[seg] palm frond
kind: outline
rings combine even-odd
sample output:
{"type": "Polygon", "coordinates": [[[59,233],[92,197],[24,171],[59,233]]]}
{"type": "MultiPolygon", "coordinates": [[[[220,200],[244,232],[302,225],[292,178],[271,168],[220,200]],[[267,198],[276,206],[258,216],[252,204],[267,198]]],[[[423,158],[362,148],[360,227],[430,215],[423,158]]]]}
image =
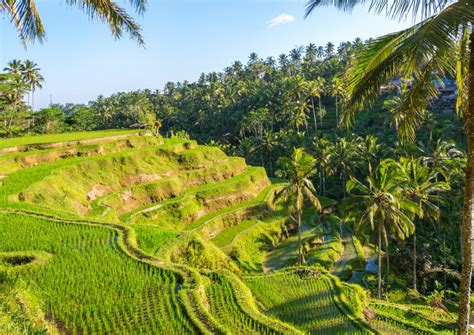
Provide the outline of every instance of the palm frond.
{"type": "Polygon", "coordinates": [[[369,10],[378,14],[383,12],[391,19],[404,20],[411,15],[413,19],[425,19],[441,11],[448,2],[447,0],[371,0],[370,2],[365,0],[311,0],[306,4],[305,17],[307,17],[314,11],[316,7],[325,6],[333,6],[344,11],[352,11],[355,6],[369,2],[370,4],[369,10]]]}
{"type": "MultiPolygon", "coordinates": [[[[114,37],[119,38],[122,36],[124,31],[128,33],[132,39],[136,40],[139,45],[144,45],[144,40],[141,34],[141,28],[127,12],[122,7],[118,6],[116,2],[108,0],[68,0],[66,1],[69,5],[78,7],[85,11],[92,19],[98,18],[102,21],[108,23],[110,29],[114,37]]],[[[135,7],[136,11],[140,13],[144,12],[146,4],[146,0],[130,0],[129,3],[135,7]]]]}
{"type": "MultiPolygon", "coordinates": [[[[371,105],[380,94],[380,87],[385,84],[388,80],[400,75],[407,78],[412,78],[416,81],[425,78],[424,74],[431,68],[432,72],[442,74],[446,73],[455,74],[455,62],[453,62],[452,51],[455,45],[455,40],[461,26],[469,24],[474,17],[470,8],[471,4],[457,2],[448,6],[438,14],[402,31],[384,36],[372,42],[358,54],[356,64],[351,74],[350,90],[351,96],[344,109],[343,121],[346,126],[352,124],[355,112],[371,105]]],[[[416,95],[420,96],[422,91],[426,92],[429,87],[425,85],[419,86],[416,95]]],[[[435,92],[430,88],[431,94],[435,92]]]]}
{"type": "Polygon", "coordinates": [[[37,39],[41,42],[45,39],[46,34],[34,0],[0,0],[1,6],[0,10],[5,10],[9,16],[20,36],[22,42],[26,46],[27,42],[31,42],[37,39]]]}
{"type": "Polygon", "coordinates": [[[458,115],[462,116],[463,109],[467,108],[467,85],[465,84],[468,78],[469,67],[468,60],[469,46],[468,48],[469,35],[469,31],[467,27],[463,26],[460,36],[459,42],[457,46],[456,73],[456,81],[458,88],[458,94],[456,102],[456,110],[458,115]]]}

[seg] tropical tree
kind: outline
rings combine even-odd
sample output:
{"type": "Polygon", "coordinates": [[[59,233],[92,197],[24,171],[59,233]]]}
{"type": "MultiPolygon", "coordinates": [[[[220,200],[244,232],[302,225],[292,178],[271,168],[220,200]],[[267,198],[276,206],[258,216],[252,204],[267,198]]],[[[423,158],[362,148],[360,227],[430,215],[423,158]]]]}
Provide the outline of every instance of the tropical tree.
{"type": "Polygon", "coordinates": [[[314,127],[315,131],[318,129],[317,124],[316,111],[314,101],[314,97],[318,97],[319,110],[321,110],[322,106],[321,98],[324,91],[325,86],[325,82],[324,78],[320,77],[319,76],[316,80],[307,82],[306,87],[306,93],[310,96],[311,106],[314,124],[314,127]]]}
{"type": "Polygon", "coordinates": [[[6,67],[2,70],[6,72],[9,74],[16,76],[17,79],[20,80],[22,75],[22,62],[19,60],[15,59],[9,62],[8,61],[7,67],[6,67]]]}
{"type": "MultiPolygon", "coordinates": [[[[423,220],[438,220],[440,213],[439,204],[441,200],[440,193],[450,190],[449,184],[443,181],[437,181],[437,171],[423,164],[423,157],[418,159],[402,157],[399,165],[400,169],[406,177],[407,181],[403,191],[407,198],[414,202],[419,207],[418,219],[423,220]]],[[[417,232],[416,221],[413,233],[413,288],[417,291],[417,232]]]]}
{"type": "Polygon", "coordinates": [[[339,123],[339,107],[340,107],[339,103],[339,99],[345,95],[346,94],[346,90],[340,78],[334,78],[331,84],[331,91],[332,95],[335,99],[336,117],[336,125],[340,124],[339,123]]]}
{"type": "Polygon", "coordinates": [[[356,166],[357,150],[354,142],[345,138],[338,138],[334,144],[332,148],[332,152],[331,157],[332,171],[339,176],[341,182],[342,188],[342,194],[344,198],[346,195],[346,183],[349,178],[353,176],[353,172],[356,166]]]}
{"type": "Polygon", "coordinates": [[[26,107],[23,99],[28,90],[28,86],[19,79],[19,75],[7,74],[0,74],[0,117],[4,134],[9,137],[14,135],[17,130],[21,130],[21,124],[24,117],[23,117],[26,112],[26,107]]]}
{"type": "MultiPolygon", "coordinates": [[[[113,36],[119,38],[126,32],[140,44],[144,43],[140,27],[128,13],[114,1],[108,0],[69,0],[65,2],[71,6],[80,8],[87,13],[90,18],[98,18],[102,21],[108,24],[113,36]]],[[[0,0],[0,12],[7,16],[14,25],[20,36],[23,43],[34,42],[35,40],[44,41],[46,34],[42,21],[34,0],[0,0]]],[[[147,2],[142,0],[128,0],[127,2],[134,8],[138,15],[145,12],[147,2]]]]}
{"type": "Polygon", "coordinates": [[[350,196],[344,203],[344,208],[347,213],[355,219],[355,228],[359,230],[369,224],[372,231],[377,231],[377,238],[376,242],[378,251],[378,298],[381,299],[382,295],[382,237],[384,240],[388,250],[388,238],[390,233],[394,234],[397,238],[402,240],[412,234],[414,230],[413,215],[420,212],[413,202],[405,198],[402,192],[402,186],[404,179],[402,172],[390,160],[380,162],[377,168],[371,170],[365,184],[352,177],[347,183],[346,188],[350,196]]]}
{"type": "MultiPolygon", "coordinates": [[[[22,79],[25,83],[29,85],[31,93],[31,107],[34,111],[34,95],[36,88],[42,88],[42,83],[44,82],[44,78],[40,73],[40,68],[37,67],[37,64],[30,60],[26,60],[22,65],[21,69],[22,75],[22,79]]],[[[28,95],[28,104],[29,102],[29,93],[28,95]]]]}
{"type": "Polygon", "coordinates": [[[277,171],[277,175],[288,180],[288,183],[276,192],[272,200],[273,206],[279,201],[283,201],[286,207],[291,207],[290,211],[294,210],[297,216],[298,242],[297,248],[298,258],[298,266],[302,265],[304,261],[303,256],[303,252],[301,244],[301,219],[305,198],[318,210],[322,209],[318,198],[315,194],[315,188],[310,178],[315,174],[315,159],[302,148],[295,148],[290,158],[286,157],[282,157],[277,161],[281,169],[277,171]]]}
{"type": "MultiPolygon", "coordinates": [[[[380,86],[396,76],[412,80],[412,84],[407,93],[401,109],[407,111],[409,117],[416,119],[420,117],[419,111],[424,110],[431,100],[439,92],[436,83],[431,79],[436,78],[442,80],[444,75],[455,77],[459,89],[457,108],[462,115],[467,138],[468,147],[462,230],[463,234],[462,247],[463,252],[461,281],[460,308],[458,325],[460,335],[469,334],[470,294],[472,271],[472,233],[474,222],[472,211],[473,202],[474,154],[474,51],[474,33],[472,29],[474,21],[474,1],[455,1],[433,0],[421,2],[416,0],[397,2],[378,0],[372,0],[370,9],[378,13],[385,12],[388,17],[393,18],[404,19],[408,16],[422,20],[413,26],[398,32],[381,37],[370,42],[359,54],[350,81],[350,94],[345,111],[344,120],[346,125],[353,123],[355,112],[371,104],[380,93],[380,86]]],[[[362,0],[343,1],[339,0],[310,0],[307,5],[307,16],[317,7],[323,5],[333,5],[343,10],[352,10],[356,5],[366,3],[362,0]]]]}
{"type": "Polygon", "coordinates": [[[319,189],[322,194],[326,196],[326,176],[330,175],[333,171],[332,160],[331,162],[332,156],[333,146],[331,142],[325,138],[321,138],[313,142],[316,160],[316,165],[318,173],[320,180],[320,184],[319,189]]]}
{"type": "Polygon", "coordinates": [[[389,124],[396,129],[400,142],[405,142],[411,138],[415,138],[415,129],[419,127],[427,110],[421,106],[417,106],[418,110],[415,112],[420,117],[412,117],[415,111],[407,110],[404,106],[404,102],[407,98],[404,96],[408,93],[406,88],[402,88],[398,94],[384,101],[384,108],[389,111],[388,120],[389,124]]]}

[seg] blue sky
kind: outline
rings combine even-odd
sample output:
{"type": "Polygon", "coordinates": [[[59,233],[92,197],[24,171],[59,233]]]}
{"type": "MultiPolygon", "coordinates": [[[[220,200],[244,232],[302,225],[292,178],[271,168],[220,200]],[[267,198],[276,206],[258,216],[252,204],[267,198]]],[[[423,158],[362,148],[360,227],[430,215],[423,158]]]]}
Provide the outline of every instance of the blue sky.
{"type": "Polygon", "coordinates": [[[308,19],[304,20],[304,0],[149,0],[149,7],[144,16],[137,18],[143,29],[146,47],[142,48],[126,36],[118,41],[113,38],[105,24],[91,20],[77,8],[70,8],[62,0],[35,0],[47,31],[47,41],[42,44],[37,43],[24,49],[9,21],[0,17],[0,65],[2,69],[10,59],[30,59],[37,62],[45,79],[44,88],[35,95],[36,107],[48,106],[51,95],[53,102],[86,103],[101,94],[106,96],[118,91],[127,91],[144,88],[154,89],[161,88],[168,81],[196,80],[202,72],[219,71],[236,60],[245,62],[251,52],[257,52],[261,57],[276,56],[297,46],[312,43],[323,45],[330,41],[337,43],[359,37],[365,39],[405,28],[409,23],[389,22],[385,17],[367,14],[367,8],[361,7],[349,14],[340,12],[332,8],[318,8],[308,19]],[[270,26],[270,21],[278,16],[283,23],[270,26]]]}

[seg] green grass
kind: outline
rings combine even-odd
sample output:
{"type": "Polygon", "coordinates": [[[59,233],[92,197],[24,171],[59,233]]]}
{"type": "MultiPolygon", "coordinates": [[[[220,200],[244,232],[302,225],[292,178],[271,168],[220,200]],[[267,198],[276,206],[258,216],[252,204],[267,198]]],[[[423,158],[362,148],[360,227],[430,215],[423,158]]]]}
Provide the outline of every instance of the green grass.
{"type": "Polygon", "coordinates": [[[150,225],[134,224],[130,226],[135,230],[138,245],[141,249],[150,254],[155,254],[161,246],[178,235],[178,232],[150,225]]]}
{"type": "Polygon", "coordinates": [[[331,279],[321,273],[317,279],[312,276],[301,277],[293,271],[284,271],[262,276],[246,277],[245,282],[260,303],[265,313],[293,325],[308,334],[358,334],[370,332],[363,325],[354,322],[342,311],[342,307],[337,295],[337,291],[331,279]]]}
{"type": "Polygon", "coordinates": [[[208,214],[195,221],[187,226],[187,230],[198,230],[203,228],[203,226],[212,224],[212,221],[218,218],[243,209],[255,206],[260,205],[266,200],[270,193],[281,185],[281,182],[277,182],[267,187],[260,192],[258,196],[250,200],[244,201],[236,205],[221,209],[208,214]]]}
{"type": "MultiPolygon", "coordinates": [[[[406,331],[419,334],[455,334],[455,330],[433,321],[414,310],[410,309],[410,305],[404,306],[381,302],[375,302],[370,304],[370,308],[374,310],[377,314],[376,319],[382,321],[382,324],[389,325],[393,328],[399,329],[399,332],[406,331]]],[[[375,327],[382,327],[379,325],[375,322],[375,327]]],[[[432,309],[432,313],[436,312],[432,309]]]]}
{"type": "Polygon", "coordinates": [[[328,270],[332,269],[334,265],[340,257],[343,251],[341,240],[338,234],[334,234],[330,235],[326,235],[325,242],[320,246],[308,254],[307,261],[309,265],[317,264],[322,266],[328,270]]]}
{"type": "MultiPolygon", "coordinates": [[[[262,273],[295,264],[297,238],[295,233],[282,242],[288,230],[281,212],[272,212],[267,203],[283,180],[273,180],[271,186],[263,168],[247,167],[243,159],[227,157],[219,148],[198,146],[195,141],[168,139],[162,144],[160,139],[132,135],[137,131],[119,130],[112,131],[62,134],[0,140],[0,150],[10,147],[26,146],[25,151],[2,154],[0,158],[2,181],[0,188],[0,208],[21,209],[29,213],[3,209],[0,213],[0,334],[57,332],[71,334],[315,334],[371,333],[370,327],[362,322],[361,316],[367,300],[363,290],[343,283],[325,271],[318,277],[299,278],[293,268],[266,274],[262,273]],[[129,134],[127,138],[81,143],[77,141],[129,134]],[[93,199],[86,199],[89,192],[99,186],[103,188],[93,199]],[[236,275],[255,274],[245,277],[246,286],[236,275]],[[32,212],[56,215],[48,218],[32,212]],[[69,143],[48,145],[58,141],[69,143]]],[[[383,305],[379,302],[371,302],[378,315],[372,322],[373,328],[399,334],[451,333],[445,326],[453,321],[453,315],[443,316],[426,306],[383,305]]],[[[340,240],[329,237],[322,246],[313,250],[318,220],[314,208],[304,211],[302,235],[309,262],[331,267],[339,254],[340,240]]],[[[333,200],[321,197],[322,206],[334,204],[333,200]]],[[[355,240],[355,250],[360,254],[363,246],[355,240]]]]}
{"type": "MultiPolygon", "coordinates": [[[[298,259],[297,252],[298,237],[296,232],[288,238],[284,240],[273,248],[265,255],[264,266],[267,271],[274,271],[286,267],[295,265],[298,259]]],[[[302,222],[302,231],[301,235],[302,245],[304,245],[310,241],[313,240],[316,235],[316,226],[317,214],[314,208],[308,208],[303,211],[302,222]]],[[[321,199],[322,205],[325,200],[321,199]]]]}
{"type": "Polygon", "coordinates": [[[212,273],[208,275],[211,280],[211,284],[207,286],[206,295],[209,302],[211,314],[233,334],[278,334],[279,332],[269,329],[266,325],[262,324],[244,312],[237,302],[232,288],[230,283],[225,276],[217,273],[212,273]]]}
{"type": "Polygon", "coordinates": [[[249,273],[258,273],[264,271],[264,262],[266,253],[278,244],[278,242],[285,228],[284,225],[285,218],[277,214],[268,218],[263,221],[257,220],[253,220],[253,225],[235,235],[231,243],[222,248],[232,259],[236,261],[240,268],[249,273]]]}
{"type": "Polygon", "coordinates": [[[179,279],[172,272],[141,263],[125,255],[118,246],[116,232],[103,228],[65,224],[26,216],[1,214],[0,219],[0,236],[2,241],[0,251],[4,252],[34,250],[47,252],[53,255],[51,262],[46,266],[31,272],[21,277],[43,301],[46,315],[57,324],[58,328],[74,334],[79,332],[96,333],[193,333],[195,330],[175,295],[179,279]]]}
{"type": "MultiPolygon", "coordinates": [[[[249,167],[243,172],[238,174],[233,177],[225,179],[225,176],[229,177],[233,172],[239,172],[244,166],[241,160],[231,160],[239,163],[239,165],[232,164],[227,168],[224,169],[223,175],[219,176],[214,167],[208,169],[216,172],[213,177],[207,176],[208,170],[201,178],[198,175],[194,181],[190,178],[189,182],[186,182],[186,176],[178,177],[174,184],[178,185],[183,185],[174,187],[176,197],[167,198],[163,201],[152,202],[151,206],[145,207],[127,214],[122,217],[122,221],[133,222],[147,222],[162,226],[173,228],[179,227],[183,228],[183,223],[188,223],[194,220],[195,216],[240,202],[260,193],[259,182],[265,182],[266,177],[265,172],[261,168],[249,167]],[[186,185],[198,184],[199,186],[186,189],[186,185]],[[211,201],[216,198],[222,200],[218,201],[211,201]]],[[[158,192],[165,193],[163,188],[158,188],[158,192]]]]}
{"type": "Polygon", "coordinates": [[[8,175],[3,181],[3,185],[0,189],[0,204],[7,204],[11,206],[15,203],[19,207],[25,207],[18,204],[36,205],[53,209],[78,213],[87,211],[89,203],[86,196],[93,186],[99,183],[110,185],[119,182],[129,174],[166,172],[178,165],[174,152],[175,148],[185,146],[186,142],[174,139],[165,142],[163,145],[134,149],[123,152],[83,158],[83,157],[64,159],[50,163],[27,168],[8,175]]]}
{"type": "Polygon", "coordinates": [[[26,167],[41,164],[50,163],[62,159],[76,157],[88,157],[102,155],[109,153],[123,151],[131,149],[162,144],[164,139],[146,136],[127,136],[127,138],[104,143],[80,145],[76,145],[72,147],[65,147],[37,150],[35,149],[7,154],[0,155],[0,168],[2,175],[6,175],[26,167]]]}
{"type": "Polygon", "coordinates": [[[217,246],[222,248],[223,247],[231,243],[235,236],[247,229],[254,226],[259,222],[255,220],[245,220],[245,221],[237,225],[231,227],[224,230],[213,238],[212,237],[212,242],[217,246]]]}
{"type": "Polygon", "coordinates": [[[8,139],[0,139],[0,149],[28,145],[35,145],[53,143],[57,142],[76,141],[107,137],[112,136],[131,134],[137,133],[137,130],[103,130],[105,131],[83,132],[77,132],[56,134],[52,134],[20,137],[8,139]]]}

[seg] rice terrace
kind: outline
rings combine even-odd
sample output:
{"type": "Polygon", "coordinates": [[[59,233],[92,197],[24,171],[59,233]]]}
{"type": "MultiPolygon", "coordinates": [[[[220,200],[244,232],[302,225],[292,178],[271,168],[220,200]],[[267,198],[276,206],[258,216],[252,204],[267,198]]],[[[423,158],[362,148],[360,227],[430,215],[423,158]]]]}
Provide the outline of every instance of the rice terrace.
{"type": "MultiPolygon", "coordinates": [[[[293,237],[283,238],[288,231],[282,211],[269,205],[269,198],[285,181],[269,179],[263,168],[248,166],[242,158],[226,156],[218,147],[197,145],[196,141],[148,136],[144,133],[127,131],[106,131],[68,134],[67,141],[59,142],[56,134],[0,141],[2,175],[0,227],[2,279],[15,278],[14,285],[2,288],[2,311],[12,326],[26,322],[29,330],[77,334],[113,333],[186,334],[196,333],[223,334],[375,334],[384,332],[409,334],[454,333],[455,314],[437,312],[428,306],[395,304],[370,299],[360,287],[342,281],[330,272],[332,266],[291,267],[291,258],[271,259],[273,251],[293,237]],[[369,321],[363,316],[368,307],[376,313],[369,321]],[[274,271],[268,272],[265,263],[271,263],[274,271]]],[[[309,230],[317,226],[317,212],[307,209],[302,222],[309,230]]],[[[315,251],[310,263],[327,265],[326,254],[315,251]]],[[[325,234],[338,234],[333,225],[327,225],[325,234]]],[[[322,205],[328,208],[334,203],[329,199],[321,199],[322,205]]],[[[304,241],[309,247],[314,236],[308,235],[304,241]]],[[[337,237],[336,248],[342,249],[341,240],[337,237]]],[[[357,262],[366,255],[358,255],[352,261],[357,262]]],[[[329,214],[327,220],[337,220],[336,216],[329,214]]]]}
{"type": "Polygon", "coordinates": [[[95,335],[202,334],[243,335],[376,334],[385,335],[474,334],[472,267],[474,261],[474,1],[371,0],[165,1],[127,0],[0,0],[0,335],[95,335]]]}

